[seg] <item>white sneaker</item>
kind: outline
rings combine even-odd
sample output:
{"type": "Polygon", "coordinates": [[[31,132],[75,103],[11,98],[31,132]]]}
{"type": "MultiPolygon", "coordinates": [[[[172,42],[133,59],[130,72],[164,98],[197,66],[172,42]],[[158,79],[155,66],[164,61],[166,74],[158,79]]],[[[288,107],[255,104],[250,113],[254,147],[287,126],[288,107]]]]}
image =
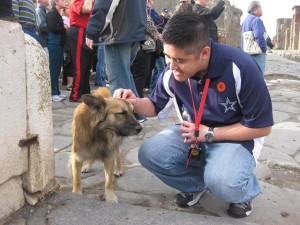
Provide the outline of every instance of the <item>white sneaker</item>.
{"type": "Polygon", "coordinates": [[[57,102],[58,102],[65,100],[58,95],[53,95],[52,97],[52,101],[57,102]]]}
{"type": "Polygon", "coordinates": [[[61,94],[58,96],[64,100],[68,97],[67,96],[63,94],[61,94]]]}

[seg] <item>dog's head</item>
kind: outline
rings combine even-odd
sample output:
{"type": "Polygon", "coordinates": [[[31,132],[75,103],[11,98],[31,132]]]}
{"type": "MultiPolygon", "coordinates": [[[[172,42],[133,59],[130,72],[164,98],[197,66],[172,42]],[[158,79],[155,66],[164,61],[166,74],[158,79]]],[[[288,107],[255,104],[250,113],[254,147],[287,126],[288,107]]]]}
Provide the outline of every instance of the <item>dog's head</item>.
{"type": "Polygon", "coordinates": [[[121,136],[128,136],[137,135],[142,129],[140,123],[135,119],[133,110],[133,106],[125,100],[111,97],[103,98],[103,96],[86,94],[82,98],[83,102],[89,107],[90,114],[94,121],[90,123],[95,125],[96,133],[100,133],[102,129],[107,130],[113,131],[116,135],[121,136]]]}

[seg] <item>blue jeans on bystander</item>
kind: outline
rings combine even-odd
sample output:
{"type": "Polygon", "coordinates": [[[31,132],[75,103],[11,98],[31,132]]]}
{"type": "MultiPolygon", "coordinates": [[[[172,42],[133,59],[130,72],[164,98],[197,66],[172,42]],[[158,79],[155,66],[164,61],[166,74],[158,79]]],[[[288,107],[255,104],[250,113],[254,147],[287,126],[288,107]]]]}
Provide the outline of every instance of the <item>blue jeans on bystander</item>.
{"type": "Polygon", "coordinates": [[[113,94],[116,89],[120,88],[131,89],[136,96],[138,96],[133,77],[130,68],[134,60],[140,44],[139,42],[131,42],[129,43],[119,44],[105,45],[105,52],[106,70],[109,83],[109,88],[112,94],[113,94]]]}
{"type": "Polygon", "coordinates": [[[251,55],[253,59],[257,62],[259,66],[262,71],[263,75],[264,75],[265,71],[266,57],[266,53],[262,53],[262,54],[255,55],[251,55]]]}
{"type": "Polygon", "coordinates": [[[105,75],[106,75],[105,68],[105,55],[104,46],[100,45],[98,47],[97,54],[97,58],[98,60],[96,66],[96,73],[94,83],[95,86],[101,87],[106,86],[105,75]]]}

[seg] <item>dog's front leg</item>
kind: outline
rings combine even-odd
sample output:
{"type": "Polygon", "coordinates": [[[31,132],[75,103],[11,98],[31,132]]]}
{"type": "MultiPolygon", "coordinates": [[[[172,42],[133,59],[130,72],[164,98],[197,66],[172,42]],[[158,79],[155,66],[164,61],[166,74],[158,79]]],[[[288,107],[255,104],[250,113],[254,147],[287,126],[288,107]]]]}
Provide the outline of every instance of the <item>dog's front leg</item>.
{"type": "Polygon", "coordinates": [[[83,163],[83,161],[81,161],[75,156],[73,156],[72,159],[72,165],[73,183],[73,192],[76,193],[82,194],[81,185],[81,170],[83,163]]]}
{"type": "Polygon", "coordinates": [[[122,158],[121,153],[119,148],[118,151],[116,153],[116,160],[117,168],[115,172],[114,173],[115,176],[118,177],[122,176],[123,172],[122,158]]]}
{"type": "Polygon", "coordinates": [[[103,160],[104,164],[105,180],[105,201],[111,203],[118,203],[118,201],[117,197],[114,193],[113,188],[113,184],[112,184],[114,176],[113,177],[114,163],[115,160],[113,156],[112,158],[107,158],[103,160]]]}

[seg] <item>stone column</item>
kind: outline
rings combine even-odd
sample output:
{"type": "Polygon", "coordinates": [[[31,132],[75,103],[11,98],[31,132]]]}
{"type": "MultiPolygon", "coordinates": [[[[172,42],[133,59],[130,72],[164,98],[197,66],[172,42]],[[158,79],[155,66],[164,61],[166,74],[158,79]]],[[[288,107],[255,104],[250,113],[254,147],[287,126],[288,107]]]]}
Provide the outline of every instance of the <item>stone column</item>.
{"type": "Polygon", "coordinates": [[[1,107],[0,114],[0,168],[1,172],[0,181],[0,224],[2,224],[1,220],[20,208],[25,204],[21,179],[20,175],[27,171],[28,161],[28,153],[27,148],[20,148],[18,144],[20,140],[26,137],[27,128],[26,127],[26,85],[25,62],[25,45],[24,34],[19,24],[11,22],[0,20],[0,72],[1,76],[0,89],[0,103],[1,107]]]}

